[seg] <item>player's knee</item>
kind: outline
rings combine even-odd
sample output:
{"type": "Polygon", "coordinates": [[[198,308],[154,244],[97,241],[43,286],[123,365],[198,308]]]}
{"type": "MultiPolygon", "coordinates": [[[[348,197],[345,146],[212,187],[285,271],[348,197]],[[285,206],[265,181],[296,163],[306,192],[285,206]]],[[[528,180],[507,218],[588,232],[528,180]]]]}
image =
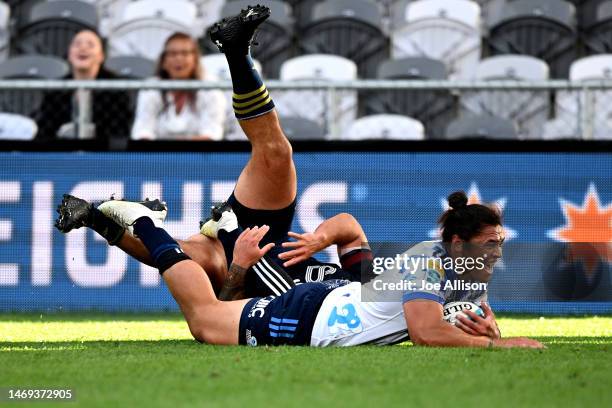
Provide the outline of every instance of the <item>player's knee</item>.
{"type": "Polygon", "coordinates": [[[348,213],[339,213],[337,216],[342,218],[342,221],[345,222],[352,224],[358,224],[358,222],[356,218],[352,215],[348,213]]]}
{"type": "Polygon", "coordinates": [[[261,148],[258,154],[261,154],[265,161],[267,166],[274,170],[274,169],[285,170],[291,165],[293,159],[292,158],[293,151],[290,143],[285,139],[282,140],[269,142],[261,148]]]}
{"type": "Polygon", "coordinates": [[[277,160],[282,161],[291,161],[293,152],[292,147],[288,140],[283,137],[281,140],[270,142],[267,147],[268,155],[277,160]]]}
{"type": "Polygon", "coordinates": [[[201,324],[193,324],[195,325],[190,325],[190,329],[191,333],[195,340],[201,343],[210,344],[215,344],[211,335],[211,330],[203,325],[201,324]]]}

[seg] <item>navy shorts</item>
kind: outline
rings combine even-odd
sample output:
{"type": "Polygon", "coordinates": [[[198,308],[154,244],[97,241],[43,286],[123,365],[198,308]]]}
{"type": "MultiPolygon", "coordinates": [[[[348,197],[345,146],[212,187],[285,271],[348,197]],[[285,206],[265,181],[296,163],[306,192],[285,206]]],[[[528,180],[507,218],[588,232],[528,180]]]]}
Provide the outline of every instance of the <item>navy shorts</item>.
{"type": "Polygon", "coordinates": [[[265,345],[310,345],[313,326],[322,303],[326,296],[333,290],[344,285],[347,281],[328,281],[320,282],[306,283],[295,287],[278,297],[271,296],[263,298],[253,298],[245,306],[242,312],[239,329],[239,344],[252,346],[265,345]]]}
{"type": "Polygon", "coordinates": [[[237,218],[240,227],[244,229],[256,226],[268,225],[271,228],[261,242],[261,247],[268,243],[280,243],[286,241],[295,213],[296,203],[295,201],[286,208],[278,210],[257,210],[249,208],[240,203],[232,192],[227,202],[232,208],[237,218]]]}

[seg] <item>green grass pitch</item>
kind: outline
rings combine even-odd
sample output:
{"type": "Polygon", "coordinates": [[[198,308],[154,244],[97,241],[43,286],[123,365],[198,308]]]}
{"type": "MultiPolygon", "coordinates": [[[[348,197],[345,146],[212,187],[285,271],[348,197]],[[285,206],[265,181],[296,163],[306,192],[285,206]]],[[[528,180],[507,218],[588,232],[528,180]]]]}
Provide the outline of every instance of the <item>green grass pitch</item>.
{"type": "MultiPolygon", "coordinates": [[[[0,315],[0,387],[57,387],[74,389],[76,402],[34,403],[30,406],[105,407],[256,407],[261,406],[304,407],[418,407],[422,406],[449,407],[610,406],[612,398],[612,317],[543,318],[522,316],[505,316],[498,319],[504,336],[533,336],[545,342],[547,350],[456,349],[418,348],[407,344],[394,346],[316,349],[304,347],[259,348],[206,346],[193,342],[182,318],[176,315],[0,315]]],[[[29,406],[25,403],[0,403],[0,406],[29,406]]]]}

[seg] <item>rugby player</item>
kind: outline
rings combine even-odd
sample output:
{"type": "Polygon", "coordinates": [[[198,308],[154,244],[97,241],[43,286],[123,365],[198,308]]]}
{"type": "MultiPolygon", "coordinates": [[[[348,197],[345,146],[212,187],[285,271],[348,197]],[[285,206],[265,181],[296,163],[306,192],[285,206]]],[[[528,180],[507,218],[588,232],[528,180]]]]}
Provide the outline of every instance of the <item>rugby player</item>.
{"type": "MultiPolygon", "coordinates": [[[[497,347],[519,347],[542,348],[542,344],[535,340],[524,338],[501,339],[492,313],[488,307],[484,318],[473,314],[471,323],[464,322],[464,327],[457,327],[443,321],[443,304],[452,300],[476,301],[483,298],[484,293],[458,290],[407,290],[398,302],[381,301],[361,302],[362,283],[337,280],[305,283],[294,287],[281,295],[231,301],[221,301],[216,297],[209,279],[200,265],[190,259],[164,229],[157,227],[155,211],[140,203],[114,200],[103,203],[104,210],[118,223],[126,228],[131,227],[151,253],[169,289],[182,310],[194,339],[211,344],[343,346],[367,344],[392,344],[410,339],[417,345],[440,346],[497,347]]],[[[459,204],[450,202],[454,206],[441,217],[443,240],[430,254],[445,258],[470,255],[484,255],[472,249],[465,250],[469,243],[487,250],[494,258],[501,255],[499,248],[503,242],[500,216],[493,209],[478,205],[467,205],[467,198],[464,193],[459,204]]],[[[234,243],[233,264],[245,270],[259,261],[267,249],[259,247],[267,228],[246,228],[234,243]]],[[[482,269],[475,268],[470,279],[489,279],[493,263],[487,263],[482,269]]],[[[440,281],[453,281],[458,279],[458,274],[446,268],[443,275],[434,269],[440,276],[440,281]]],[[[426,266],[414,273],[416,280],[428,280],[431,270],[426,266]]],[[[412,274],[405,273],[402,279],[413,280],[412,274]]]]}
{"type": "MultiPolygon", "coordinates": [[[[297,234],[289,231],[295,213],[297,180],[291,145],[283,133],[270,95],[253,65],[250,55],[252,39],[257,28],[269,16],[270,10],[262,6],[249,9],[243,17],[222,22],[212,30],[211,35],[221,51],[226,55],[232,78],[234,91],[233,104],[237,119],[252,145],[251,157],[239,177],[233,193],[227,202],[212,211],[212,220],[202,226],[201,233],[179,242],[181,250],[200,265],[208,274],[217,294],[222,287],[232,263],[233,245],[243,228],[266,226],[268,232],[261,241],[268,254],[246,274],[244,296],[257,296],[278,295],[287,291],[297,283],[333,279],[359,280],[362,264],[371,261],[371,251],[363,245],[367,240],[359,223],[350,214],[339,214],[325,221],[313,233],[297,234]],[[342,267],[334,264],[320,262],[312,255],[332,245],[337,245],[342,267]],[[220,214],[229,209],[236,215],[239,228],[215,228],[220,214]],[[282,262],[285,268],[277,267],[282,262]],[[288,242],[292,237],[296,241],[288,242]]],[[[142,242],[134,237],[89,203],[74,196],[66,195],[58,208],[59,216],[56,225],[63,233],[84,226],[92,228],[106,239],[143,263],[154,266],[154,261],[142,242]]],[[[166,217],[165,205],[158,200],[143,203],[154,211],[159,223],[166,217]]]]}
{"type": "MultiPolygon", "coordinates": [[[[486,317],[470,316],[473,320],[463,319],[463,326],[457,327],[442,321],[444,303],[455,300],[483,300],[484,293],[456,290],[411,290],[404,293],[400,302],[361,302],[361,283],[338,280],[305,283],[294,287],[279,296],[258,297],[233,301],[222,301],[217,298],[211,282],[203,268],[181,249],[180,245],[160,227],[165,208],[156,204],[114,200],[103,203],[99,208],[122,228],[132,228],[148,252],[182,311],[193,335],[199,341],[216,344],[347,346],[370,343],[390,344],[409,339],[418,345],[492,347],[543,347],[538,341],[524,338],[501,339],[492,311],[484,305],[486,317]]],[[[441,217],[443,242],[432,246],[431,254],[446,258],[483,254],[469,248],[468,244],[484,244],[492,258],[483,268],[466,271],[464,278],[488,280],[493,263],[501,254],[499,247],[504,242],[500,215],[486,206],[467,205],[465,194],[459,194],[449,200],[452,208],[441,217]]],[[[227,288],[231,299],[247,269],[259,263],[266,252],[271,251],[275,236],[264,238],[272,230],[262,222],[263,227],[245,225],[242,233],[228,208],[218,208],[218,216],[206,227],[220,238],[227,233],[229,244],[224,249],[233,248],[231,258],[236,273],[229,276],[227,288]]],[[[237,38],[247,38],[249,44],[255,29],[269,14],[269,9],[257,6],[248,8],[235,17],[216,24],[211,31],[212,39],[228,57],[233,77],[239,75],[238,61],[243,61],[243,68],[250,67],[248,45],[239,51],[237,38]]],[[[276,123],[274,131],[268,131],[266,135],[281,134],[275,114],[268,110],[253,118],[239,116],[245,129],[258,120],[264,128],[276,123]]],[[[249,202],[242,196],[238,187],[229,201],[239,215],[241,205],[251,209],[263,207],[258,201],[249,202]]],[[[236,98],[236,110],[243,110],[250,99],[267,92],[262,84],[256,91],[234,90],[239,95],[252,95],[246,98],[236,98]]],[[[291,256],[298,260],[310,254],[309,236],[300,236],[291,256]]],[[[404,279],[428,281],[432,272],[425,266],[404,279]]],[[[437,271],[440,282],[459,280],[460,276],[452,270],[437,271]]],[[[291,199],[284,202],[285,206],[271,202],[272,211],[282,211],[294,207],[295,193],[294,189],[291,199]]],[[[258,105],[265,106],[272,101],[266,96],[258,105]]],[[[270,136],[271,144],[276,145],[277,139],[270,136]]],[[[296,173],[291,163],[291,175],[296,173]]],[[[269,179],[268,188],[275,184],[269,179]]],[[[271,161],[263,167],[274,166],[271,161]]],[[[365,241],[363,235],[357,245],[365,241]]]]}

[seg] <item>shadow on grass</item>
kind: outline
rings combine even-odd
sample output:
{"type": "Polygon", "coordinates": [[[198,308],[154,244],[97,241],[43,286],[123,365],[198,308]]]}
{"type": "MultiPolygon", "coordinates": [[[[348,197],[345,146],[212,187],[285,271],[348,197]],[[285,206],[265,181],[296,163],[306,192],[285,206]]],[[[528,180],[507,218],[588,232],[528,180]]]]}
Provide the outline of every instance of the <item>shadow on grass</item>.
{"type": "Polygon", "coordinates": [[[0,314],[0,322],[73,322],[96,321],[111,321],[115,322],[148,321],[166,320],[179,321],[185,320],[180,313],[173,312],[159,313],[149,313],[145,314],[139,313],[116,313],[118,314],[100,312],[64,313],[59,312],[57,313],[14,313],[0,314]]]}
{"type": "Polygon", "coordinates": [[[223,347],[219,346],[202,345],[194,340],[182,339],[178,340],[110,340],[76,341],[24,342],[0,342],[0,352],[13,351],[58,351],[81,350],[94,350],[120,348],[142,349],[144,351],[153,348],[164,348],[173,347],[177,348],[192,347],[223,347]]]}
{"type": "MultiPolygon", "coordinates": [[[[232,350],[237,348],[246,349],[252,348],[244,346],[221,346],[201,344],[193,340],[183,339],[175,340],[115,340],[36,342],[0,342],[0,352],[17,351],[29,351],[33,352],[42,351],[59,351],[82,350],[100,351],[100,349],[116,349],[120,348],[138,350],[148,353],[156,349],[199,349],[232,350]]],[[[570,337],[551,336],[535,337],[551,348],[558,346],[590,346],[599,347],[612,345],[612,337],[594,337],[578,336],[570,337]]],[[[381,347],[365,345],[347,348],[334,347],[335,350],[353,350],[357,348],[372,348],[381,349],[381,347]]],[[[409,341],[401,345],[389,346],[396,348],[417,350],[419,347],[404,347],[412,345],[409,341]]],[[[269,347],[265,346],[256,348],[255,350],[289,349],[294,348],[286,346],[278,347],[269,347]]],[[[302,349],[309,349],[309,347],[298,347],[302,349]]]]}

